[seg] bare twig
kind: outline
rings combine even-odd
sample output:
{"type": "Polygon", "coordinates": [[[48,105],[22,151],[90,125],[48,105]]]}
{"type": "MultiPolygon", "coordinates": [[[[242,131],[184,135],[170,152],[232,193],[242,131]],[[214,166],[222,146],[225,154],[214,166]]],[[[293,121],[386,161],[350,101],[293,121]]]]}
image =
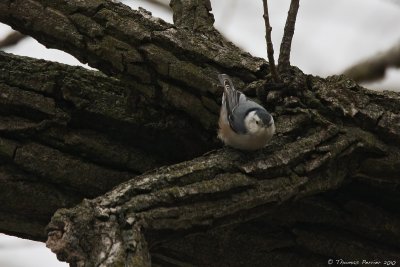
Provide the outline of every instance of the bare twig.
{"type": "Polygon", "coordinates": [[[278,61],[278,65],[279,71],[285,71],[289,68],[290,64],[290,56],[292,39],[294,34],[296,19],[299,6],[299,0],[291,0],[291,2],[284,30],[284,34],[282,40],[280,48],[280,53],[278,61]]]}
{"type": "Polygon", "coordinates": [[[9,33],[4,39],[0,40],[0,49],[11,46],[16,44],[20,41],[26,37],[26,36],[17,31],[12,31],[14,32],[9,33]]]}
{"type": "Polygon", "coordinates": [[[267,0],[263,0],[264,11],[264,15],[263,15],[265,23],[266,32],[265,39],[266,37],[267,51],[268,59],[270,67],[271,74],[274,82],[280,82],[280,79],[276,69],[274,57],[274,53],[273,44],[271,39],[271,35],[272,27],[270,26],[268,8],[268,4],[267,0]]]}

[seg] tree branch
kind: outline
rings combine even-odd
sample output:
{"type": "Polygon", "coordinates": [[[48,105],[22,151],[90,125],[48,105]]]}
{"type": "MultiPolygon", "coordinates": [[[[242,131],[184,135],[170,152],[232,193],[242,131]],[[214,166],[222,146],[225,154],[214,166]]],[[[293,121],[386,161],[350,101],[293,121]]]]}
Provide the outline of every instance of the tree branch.
{"type": "Polygon", "coordinates": [[[215,42],[211,42],[204,36],[189,32],[177,31],[173,26],[161,20],[155,20],[143,10],[135,11],[121,4],[115,4],[105,0],[90,0],[82,2],[78,5],[75,1],[28,1],[5,1],[0,4],[0,21],[10,24],[15,28],[35,38],[46,46],[60,49],[73,55],[83,62],[88,62],[90,66],[97,68],[105,73],[116,76],[129,82],[134,81],[144,84],[152,84],[150,93],[163,100],[162,105],[185,112],[192,120],[209,130],[216,129],[216,118],[219,113],[219,105],[221,92],[218,88],[217,75],[227,69],[232,69],[235,82],[239,88],[244,85],[244,81],[249,82],[265,75],[266,62],[258,58],[253,58],[239,49],[229,42],[219,39],[215,42]],[[32,30],[27,20],[35,24],[36,29],[32,30]],[[24,13],[20,10],[32,10],[24,13]],[[186,98],[191,101],[181,101],[186,98]]]}
{"type": "Polygon", "coordinates": [[[280,82],[280,79],[277,72],[275,64],[274,55],[273,42],[272,44],[271,35],[272,28],[270,25],[269,19],[268,4],[267,0],[263,0],[264,13],[263,17],[264,17],[266,31],[265,40],[266,38],[267,50],[268,58],[271,74],[274,82],[276,83],[280,82]]]}
{"type": "MultiPolygon", "coordinates": [[[[309,196],[316,195],[350,184],[358,188],[368,184],[374,190],[380,190],[383,180],[386,188],[396,188],[400,183],[396,168],[400,163],[398,147],[392,145],[400,143],[400,128],[393,123],[400,117],[399,94],[390,95],[364,90],[343,77],[334,77],[327,81],[317,78],[309,81],[310,87],[301,100],[305,103],[312,103],[320,111],[286,107],[288,113],[277,116],[277,136],[268,148],[257,153],[249,154],[229,149],[222,149],[204,156],[145,174],[117,187],[107,194],[92,201],[86,201],[75,208],[57,212],[49,226],[49,238],[47,245],[63,260],[75,265],[79,261],[82,265],[97,264],[104,259],[100,256],[115,251],[108,244],[119,244],[118,255],[123,255],[117,260],[135,258],[136,247],[149,247],[148,253],[157,261],[185,263],[185,257],[175,256],[172,247],[179,246],[179,241],[186,240],[185,246],[192,246],[196,239],[190,242],[185,237],[201,232],[215,231],[221,234],[219,229],[259,219],[267,213],[272,219],[280,205],[309,196]],[[112,242],[99,244],[95,241],[101,239],[111,223],[121,231],[140,230],[129,236],[143,236],[137,243],[119,238],[111,238],[112,242]],[[369,171],[372,161],[374,168],[385,168],[388,179],[380,177],[378,172],[369,171]],[[83,233],[89,224],[97,230],[89,236],[83,233]],[[339,118],[349,122],[351,126],[332,123],[339,118]],[[86,244],[89,252],[84,251],[77,245],[82,242],[86,244]],[[389,99],[393,106],[388,107],[383,103],[389,99]],[[377,136],[369,133],[377,129],[377,136]],[[307,132],[299,131],[307,126],[307,132]]],[[[360,235],[363,228],[373,232],[369,237],[378,242],[387,242],[382,236],[399,235],[395,230],[374,224],[374,229],[364,220],[360,227],[351,228],[360,223],[359,216],[367,216],[369,208],[344,223],[346,230],[360,235]]],[[[310,230],[300,229],[289,223],[298,239],[292,241],[282,247],[298,246],[317,254],[322,250],[312,245],[316,238],[310,230]]],[[[190,251],[191,265],[199,265],[216,261],[225,266],[230,259],[212,255],[204,259],[204,251],[190,251]]],[[[359,239],[354,241],[343,239],[341,244],[327,241],[335,249],[352,244],[362,244],[358,251],[359,255],[368,255],[376,248],[369,246],[369,239],[359,239]]],[[[386,209],[389,222],[395,224],[396,215],[386,209]]],[[[397,250],[382,253],[393,258],[400,257],[397,250]]],[[[321,253],[329,258],[331,249],[327,249],[321,253]]],[[[140,248],[138,256],[141,260],[146,255],[140,248]]],[[[316,213],[313,218],[317,221],[324,215],[316,213]]],[[[287,210],[279,216],[287,216],[292,212],[287,210]]],[[[393,195],[389,203],[400,200],[393,195]]],[[[359,205],[370,206],[361,199],[359,205]]],[[[321,234],[335,235],[321,230],[321,234]]],[[[274,252],[265,258],[275,257],[274,252]]],[[[227,240],[221,246],[232,248],[226,244],[227,240]]],[[[385,209],[393,205],[385,203],[385,209]]],[[[308,266],[309,260],[302,266],[308,266]]]]}
{"type": "Polygon", "coordinates": [[[185,116],[160,106],[152,94],[152,86],[136,83],[128,84],[93,71],[89,71],[81,68],[0,53],[0,144],[0,200],[2,204],[0,226],[1,231],[29,238],[44,240],[43,229],[56,209],[76,204],[84,197],[88,198],[102,194],[121,182],[156,167],[187,159],[202,154],[216,145],[214,134],[198,127],[185,116]],[[22,196],[29,196],[29,200],[23,201],[22,196]],[[21,198],[16,199],[15,196],[20,194],[21,198]],[[32,201],[32,196],[39,197],[32,201]]]}
{"type": "MultiPolygon", "coordinates": [[[[339,187],[359,171],[358,167],[363,160],[363,155],[370,154],[384,162],[383,156],[388,148],[365,132],[346,127],[340,130],[332,125],[321,125],[322,131],[312,131],[307,135],[288,143],[284,142],[293,132],[287,132],[287,123],[281,120],[278,126],[280,137],[276,138],[271,148],[250,156],[237,151],[226,149],[186,162],[160,169],[152,173],[137,177],[129,182],[119,186],[107,194],[92,201],[87,201],[73,209],[58,211],[49,226],[49,238],[47,245],[62,259],[73,265],[78,264],[77,257],[83,266],[90,264],[99,264],[103,259],[101,255],[113,252],[121,257],[110,265],[135,256],[136,247],[141,245],[150,247],[149,254],[156,253],[156,258],[171,259],[172,255],[160,249],[164,244],[191,234],[247,221],[272,212],[281,204],[291,199],[317,194],[339,187]],[[99,244],[96,240],[103,239],[103,233],[108,233],[109,223],[121,230],[139,229],[144,238],[134,242],[120,238],[111,238],[111,242],[99,244]],[[85,235],[83,231],[90,226],[100,230],[94,232],[96,237],[85,235]],[[82,242],[86,243],[89,253],[82,250],[78,245],[82,242]],[[119,249],[117,254],[111,244],[118,244],[119,249]],[[329,172],[332,167],[340,172],[329,172]],[[322,151],[319,155],[313,151],[322,151]]],[[[380,227],[378,231],[384,231],[385,235],[396,234],[390,228],[380,227]]],[[[397,179],[390,182],[397,185],[400,181],[397,179]]],[[[297,235],[302,236],[308,234],[297,231],[297,235]]],[[[174,260],[183,260],[178,256],[172,256],[174,260]]],[[[365,255],[370,249],[361,249],[365,255]]],[[[142,258],[142,249],[138,257],[142,258]]],[[[305,246],[311,245],[305,241],[305,246]]],[[[135,232],[134,238],[139,234],[135,232]]]]}
{"type": "Polygon", "coordinates": [[[155,20],[143,10],[135,11],[121,4],[117,4],[104,0],[97,1],[91,0],[83,2],[78,7],[75,1],[67,2],[59,0],[49,3],[43,0],[31,1],[10,1],[6,0],[0,6],[0,17],[1,21],[25,32],[47,46],[63,50],[73,55],[83,62],[88,62],[90,66],[97,68],[107,74],[120,74],[143,82],[150,83],[154,74],[156,79],[177,81],[204,95],[207,91],[215,94],[217,84],[213,76],[225,69],[237,68],[236,73],[243,79],[250,80],[255,78],[254,74],[264,67],[265,61],[253,58],[228,42],[223,40],[217,43],[208,41],[206,37],[192,33],[183,34],[171,25],[161,20],[155,20]],[[188,63],[192,60],[205,63],[202,69],[188,63]],[[24,21],[36,21],[36,27],[34,32],[24,21]],[[18,13],[21,8],[32,12],[18,13]],[[37,11],[40,18],[32,14],[33,9],[37,11]],[[47,22],[60,27],[47,27],[47,22]],[[122,22],[115,18],[122,17],[122,22]],[[163,53],[168,51],[164,57],[163,53]]]}
{"type": "Polygon", "coordinates": [[[346,70],[344,72],[345,75],[359,82],[375,81],[383,78],[387,69],[391,67],[400,67],[400,44],[396,44],[395,46],[384,52],[378,54],[350,67],[346,70]]]}
{"type": "Polygon", "coordinates": [[[3,49],[7,47],[12,46],[16,44],[26,37],[26,36],[16,31],[13,31],[7,35],[4,39],[0,40],[0,49],[3,49]]]}
{"type": "MultiPolygon", "coordinates": [[[[63,260],[70,262],[72,266],[149,266],[186,265],[214,266],[273,265],[281,258],[289,266],[317,266],[331,258],[359,258],[382,255],[387,259],[398,259],[399,253],[398,205],[399,200],[400,132],[400,97],[398,93],[374,92],[362,88],[342,75],[323,79],[305,75],[295,67],[290,67],[295,95],[289,90],[281,93],[275,107],[277,134],[267,148],[251,154],[225,148],[200,156],[202,149],[209,150],[213,145],[221,91],[217,91],[215,74],[223,71],[231,74],[239,87],[265,83],[266,63],[241,51],[217,36],[199,35],[152,18],[144,11],[137,12],[108,1],[29,1],[15,0],[0,2],[0,19],[36,37],[49,46],[55,46],[75,54],[108,73],[124,78],[122,82],[97,73],[36,60],[0,60],[1,68],[0,116],[6,125],[0,133],[0,162],[5,174],[0,175],[0,181],[30,181],[57,189],[55,200],[49,200],[57,209],[59,198],[67,206],[91,193],[90,197],[130,177],[135,177],[94,200],[86,200],[74,208],[58,210],[49,225],[47,245],[63,260]],[[157,146],[151,142],[160,142],[171,157],[190,151],[193,159],[134,176],[124,155],[149,154],[157,155],[157,146]],[[124,149],[119,160],[113,148],[124,149]],[[133,90],[129,98],[123,93],[128,88],[133,90]],[[30,130],[17,131],[21,125],[30,130]],[[198,147],[197,152],[192,152],[190,146],[198,147]],[[75,193],[76,199],[67,199],[75,193]],[[33,126],[33,131],[23,123],[33,126]]],[[[50,209],[45,203],[37,207],[32,199],[20,203],[4,191],[0,195],[7,204],[0,207],[0,212],[11,218],[1,226],[13,234],[40,228],[50,209]],[[25,229],[27,219],[35,216],[26,211],[12,218],[11,211],[23,206],[40,211],[41,220],[25,229]]],[[[39,193],[50,194],[40,187],[35,196],[43,203],[39,193]]],[[[22,187],[3,187],[23,193],[22,187]]],[[[162,164],[167,157],[161,157],[154,165],[162,164]]]]}
{"type": "Polygon", "coordinates": [[[291,46],[294,33],[297,14],[299,6],[299,0],[291,0],[291,2],[284,30],[284,32],[280,48],[280,52],[278,62],[278,69],[283,72],[289,69],[290,63],[290,58],[291,46]]]}

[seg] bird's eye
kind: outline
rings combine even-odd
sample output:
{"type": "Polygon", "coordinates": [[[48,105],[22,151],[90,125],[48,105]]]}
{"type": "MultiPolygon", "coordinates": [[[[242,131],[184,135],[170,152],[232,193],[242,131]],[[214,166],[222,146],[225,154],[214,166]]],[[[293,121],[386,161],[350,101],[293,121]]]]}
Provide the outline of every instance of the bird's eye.
{"type": "Polygon", "coordinates": [[[259,123],[259,121],[256,121],[257,126],[259,123]]]}

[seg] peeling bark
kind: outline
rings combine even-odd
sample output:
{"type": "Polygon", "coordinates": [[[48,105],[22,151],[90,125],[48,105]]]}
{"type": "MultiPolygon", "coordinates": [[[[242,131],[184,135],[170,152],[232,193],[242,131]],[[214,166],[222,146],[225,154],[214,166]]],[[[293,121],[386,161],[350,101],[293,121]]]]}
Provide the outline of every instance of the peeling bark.
{"type": "MultiPolygon", "coordinates": [[[[276,91],[268,87],[268,63],[239,50],[215,32],[196,34],[178,25],[174,26],[153,18],[145,11],[133,11],[122,5],[100,0],[76,1],[13,1],[0,2],[0,20],[52,47],[63,49],[114,78],[95,72],[48,62],[0,54],[0,156],[1,208],[0,231],[43,241],[41,231],[51,215],[57,209],[47,229],[47,246],[62,260],[76,266],[324,266],[328,259],[367,260],[400,260],[399,168],[400,164],[400,94],[392,92],[375,92],[363,88],[344,76],[335,76],[324,79],[306,75],[292,66],[284,77],[285,89],[276,91]],[[238,87],[250,96],[261,95],[276,119],[277,133],[268,147],[252,154],[219,147],[215,135],[220,96],[215,75],[221,72],[230,73],[238,87]],[[27,198],[18,200],[9,191],[27,198]]],[[[174,7],[177,15],[180,1],[174,7]]]]}

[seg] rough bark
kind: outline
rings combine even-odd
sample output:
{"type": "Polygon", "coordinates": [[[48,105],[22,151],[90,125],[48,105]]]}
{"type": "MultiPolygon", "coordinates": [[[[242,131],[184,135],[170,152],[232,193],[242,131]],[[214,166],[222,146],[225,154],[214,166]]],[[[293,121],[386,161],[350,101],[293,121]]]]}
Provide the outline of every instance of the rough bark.
{"type": "Polygon", "coordinates": [[[362,88],[342,75],[323,79],[306,75],[292,66],[285,78],[285,90],[271,91],[266,88],[268,67],[265,61],[250,56],[224,40],[215,32],[197,34],[155,19],[143,11],[132,11],[122,5],[99,0],[77,1],[15,1],[0,2],[0,20],[52,47],[63,49],[119,80],[94,72],[41,61],[1,54],[1,114],[3,128],[0,132],[1,144],[2,184],[17,184],[0,194],[7,205],[1,207],[2,216],[1,231],[41,240],[40,230],[55,208],[72,206],[84,197],[91,198],[126,180],[107,193],[92,200],[85,200],[76,207],[57,211],[47,229],[48,235],[47,245],[62,259],[75,266],[325,266],[328,259],[365,260],[400,260],[399,168],[400,164],[400,94],[391,92],[375,92],[362,88]],[[237,86],[249,95],[269,95],[266,101],[276,120],[277,134],[269,146],[261,151],[248,153],[223,148],[200,155],[218,146],[214,138],[220,93],[216,85],[218,72],[226,72],[232,75],[237,86]],[[6,192],[22,193],[28,182],[38,188],[33,201],[17,201],[6,192]],[[54,189],[60,195],[53,200],[39,197],[54,189]],[[186,161],[141,174],[150,169],[182,159],[186,161]],[[181,145],[180,133],[187,133],[187,146],[181,145]],[[20,210],[20,216],[11,217],[11,210],[20,210]],[[145,140],[149,135],[156,144],[152,146],[145,140]],[[35,223],[25,228],[26,218],[35,223]],[[140,160],[129,163],[132,157],[140,160]]]}
{"type": "MultiPolygon", "coordinates": [[[[1,153],[4,163],[2,170],[4,184],[2,188],[3,192],[18,190],[15,194],[0,194],[3,203],[2,210],[5,219],[10,215],[35,215],[40,213],[31,211],[31,204],[46,211],[40,225],[34,219],[23,224],[32,224],[39,229],[29,229],[20,235],[26,234],[31,238],[44,239],[44,226],[56,209],[76,202],[85,197],[93,197],[105,192],[120,182],[156,167],[187,159],[203,153],[216,146],[216,141],[213,133],[209,133],[194,124],[188,117],[159,104],[153,97],[154,89],[150,86],[141,85],[132,81],[128,84],[112,78],[107,77],[99,72],[85,70],[81,68],[0,53],[0,89],[1,153]],[[24,201],[28,206],[19,206],[19,200],[14,195],[43,195],[44,203],[24,201]],[[53,201],[46,201],[45,197],[53,189],[61,195],[53,201]],[[39,186],[30,187],[40,183],[46,184],[43,188],[39,186]]],[[[10,223],[5,221],[9,233],[14,231],[8,228],[10,223]]]]}
{"type": "Polygon", "coordinates": [[[324,265],[329,258],[396,260],[400,259],[398,239],[400,235],[399,211],[396,207],[400,200],[398,193],[399,185],[398,169],[400,165],[398,143],[399,131],[389,126],[398,121],[399,103],[399,96],[368,91],[341,77],[325,81],[311,78],[301,101],[313,103],[314,109],[291,108],[287,106],[277,121],[277,135],[270,147],[260,152],[249,154],[227,149],[223,149],[190,161],[168,167],[140,176],[119,186],[105,195],[91,201],[85,201],[74,209],[58,211],[49,226],[48,246],[62,259],[79,266],[94,266],[103,262],[108,254],[116,262],[134,262],[137,249],[139,259],[151,258],[143,254],[143,246],[149,247],[153,266],[190,266],[275,266],[283,261],[289,266],[301,262],[298,266],[313,266],[324,265]],[[84,236],[88,227],[100,230],[84,236]],[[118,234],[111,235],[105,229],[119,229],[118,234]],[[388,109],[384,105],[389,100],[395,105],[388,109]],[[83,240],[86,245],[85,250],[79,245],[83,240]],[[131,236],[132,240],[124,240],[125,236],[131,236]],[[340,95],[340,105],[336,94],[340,95]],[[98,243],[105,239],[110,241],[98,243]]]}
{"type": "Polygon", "coordinates": [[[215,31],[214,26],[213,28],[214,19],[213,15],[210,13],[212,9],[210,0],[171,0],[170,5],[173,11],[173,15],[174,25],[180,28],[196,32],[204,32],[215,31]]]}

